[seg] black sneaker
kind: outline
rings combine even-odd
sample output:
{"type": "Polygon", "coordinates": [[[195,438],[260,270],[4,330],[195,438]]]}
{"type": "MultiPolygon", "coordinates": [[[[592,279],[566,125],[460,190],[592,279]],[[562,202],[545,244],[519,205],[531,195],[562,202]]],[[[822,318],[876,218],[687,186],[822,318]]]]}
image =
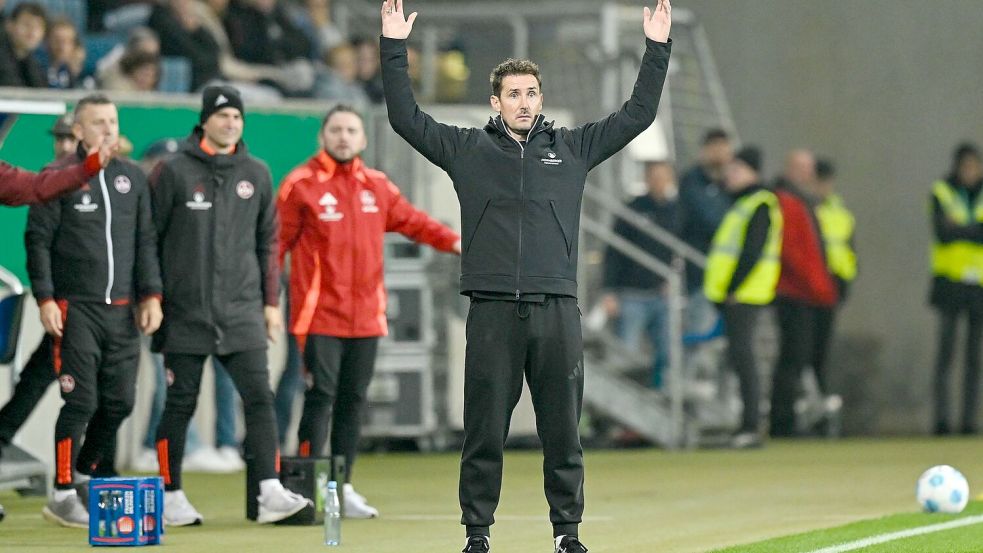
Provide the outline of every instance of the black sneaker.
{"type": "Polygon", "coordinates": [[[577,537],[571,536],[564,536],[556,547],[556,548],[554,553],[587,553],[588,549],[581,543],[577,537]]]}
{"type": "Polygon", "coordinates": [[[469,536],[466,546],[462,551],[462,553],[488,553],[490,549],[489,541],[487,537],[479,535],[469,536]]]}

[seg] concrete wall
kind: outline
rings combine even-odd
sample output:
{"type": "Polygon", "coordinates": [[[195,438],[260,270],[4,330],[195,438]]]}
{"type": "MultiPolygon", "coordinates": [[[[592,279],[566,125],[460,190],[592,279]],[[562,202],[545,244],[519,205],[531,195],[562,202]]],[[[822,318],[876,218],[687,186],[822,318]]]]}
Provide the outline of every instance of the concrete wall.
{"type": "Polygon", "coordinates": [[[978,0],[945,0],[927,3],[910,0],[869,0],[817,2],[813,0],[679,0],[674,5],[693,10],[705,26],[742,139],[763,146],[770,174],[779,169],[785,149],[799,144],[835,158],[840,168],[842,193],[859,219],[857,239],[862,271],[841,319],[841,331],[831,369],[853,412],[847,427],[855,431],[916,432],[929,428],[936,317],[927,306],[929,232],[926,203],[930,182],[947,171],[953,146],[964,138],[983,142],[983,7],[978,0]],[[862,400],[865,391],[876,395],[862,400]]]}

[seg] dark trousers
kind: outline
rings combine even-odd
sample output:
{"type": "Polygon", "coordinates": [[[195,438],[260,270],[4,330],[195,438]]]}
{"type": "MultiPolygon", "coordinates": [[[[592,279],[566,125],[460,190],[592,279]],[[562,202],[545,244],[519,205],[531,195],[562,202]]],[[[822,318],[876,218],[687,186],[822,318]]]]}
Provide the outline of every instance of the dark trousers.
{"type": "Polygon", "coordinates": [[[50,384],[56,380],[57,376],[54,371],[53,348],[53,340],[51,336],[46,334],[19,375],[19,379],[11,397],[0,411],[0,445],[10,443],[17,432],[30,415],[41,399],[50,384]]]}
{"type": "Polygon", "coordinates": [[[826,370],[826,364],[835,326],[836,308],[816,307],[813,313],[814,335],[813,352],[811,364],[817,379],[820,392],[825,395],[829,393],[829,385],[826,370]]]}
{"type": "Polygon", "coordinates": [[[303,413],[298,430],[299,456],[304,457],[322,455],[327,438],[330,421],[331,455],[344,455],[347,467],[346,478],[349,482],[355,459],[360,432],[362,411],[366,402],[366,393],[373,374],[379,339],[375,337],[363,338],[341,338],[317,335],[309,335],[306,340],[303,353],[305,366],[311,377],[310,385],[305,393],[303,413]]]}
{"type": "Polygon", "coordinates": [[[111,471],[118,429],[133,408],[139,357],[139,337],[131,306],[59,302],[63,318],[63,338],[53,338],[53,361],[64,402],[55,425],[56,462],[55,488],[69,489],[73,483],[73,467],[83,473],[104,477],[111,471]],[[84,434],[86,444],[78,448],[84,434]]]}
{"type": "MultiPolygon", "coordinates": [[[[277,435],[273,404],[273,396],[269,383],[269,375],[266,349],[258,349],[217,356],[232,379],[242,399],[246,430],[245,447],[247,456],[252,457],[256,477],[261,480],[277,477],[277,435]]],[[[181,464],[183,459],[187,429],[196,408],[203,368],[208,355],[173,353],[165,353],[164,360],[168,386],[167,398],[157,433],[157,448],[161,474],[164,479],[165,489],[169,491],[181,489],[181,464]]]]}
{"type": "Polygon", "coordinates": [[[796,431],[794,405],[799,393],[802,373],[812,361],[814,352],[815,328],[814,322],[815,308],[804,303],[785,299],[776,301],[780,338],[780,352],[773,374],[770,416],[770,436],[793,436],[796,431]]]}
{"type": "Polygon", "coordinates": [[[743,405],[743,411],[740,432],[758,432],[760,423],[760,387],[757,363],[753,347],[761,306],[741,304],[725,304],[722,309],[728,341],[728,361],[737,374],[740,382],[740,392],[743,405]]]}
{"type": "MultiPolygon", "coordinates": [[[[947,430],[949,417],[949,384],[952,362],[955,355],[957,326],[963,309],[941,309],[939,323],[939,341],[936,364],[935,391],[935,414],[937,431],[947,430]]],[[[963,408],[961,422],[961,430],[966,433],[975,432],[979,399],[981,335],[983,337],[983,313],[973,310],[966,310],[968,323],[967,328],[965,360],[965,370],[963,392],[963,408]]]]}
{"type": "Polygon", "coordinates": [[[583,455],[578,432],[582,405],[584,376],[582,335],[577,300],[571,297],[547,297],[544,303],[535,303],[472,299],[468,317],[465,374],[464,440],[459,487],[462,521],[469,535],[488,535],[500,497],[502,479],[503,451],[513,410],[520,397],[524,377],[529,386],[534,407],[538,434],[543,446],[545,491],[555,535],[576,535],[584,507],[583,483],[584,479],[583,455]]]}

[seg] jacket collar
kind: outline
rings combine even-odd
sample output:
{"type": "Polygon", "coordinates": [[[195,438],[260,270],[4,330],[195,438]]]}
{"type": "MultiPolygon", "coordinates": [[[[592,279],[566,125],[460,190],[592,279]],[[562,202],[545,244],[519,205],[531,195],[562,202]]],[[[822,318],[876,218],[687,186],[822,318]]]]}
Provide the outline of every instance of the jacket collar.
{"type": "MultiPolygon", "coordinates": [[[[544,114],[539,114],[535,120],[526,139],[527,143],[532,137],[540,132],[547,132],[552,133],[555,121],[546,121],[544,114]]],[[[489,121],[485,128],[487,130],[509,138],[513,139],[512,135],[507,130],[500,114],[489,118],[489,121]]]]}
{"type": "Polygon", "coordinates": [[[203,131],[200,126],[196,126],[182,146],[181,150],[190,156],[208,163],[214,163],[220,166],[231,165],[247,154],[247,150],[245,142],[241,139],[237,144],[233,152],[227,155],[217,155],[205,151],[202,147],[203,135],[203,131]]]}
{"type": "Polygon", "coordinates": [[[340,163],[333,159],[325,150],[322,149],[312,158],[311,163],[326,174],[327,179],[331,179],[338,173],[345,173],[350,174],[362,183],[367,183],[367,178],[365,174],[365,165],[360,156],[356,156],[352,161],[345,163],[340,163]]]}

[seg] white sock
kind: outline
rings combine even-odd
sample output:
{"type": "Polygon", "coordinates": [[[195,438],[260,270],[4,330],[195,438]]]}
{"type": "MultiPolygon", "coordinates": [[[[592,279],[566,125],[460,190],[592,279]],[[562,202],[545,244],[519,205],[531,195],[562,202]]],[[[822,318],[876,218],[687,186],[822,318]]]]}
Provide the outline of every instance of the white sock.
{"type": "Polygon", "coordinates": [[[53,493],[53,498],[56,502],[60,502],[65,500],[76,494],[75,489],[55,489],[53,493]]]}
{"type": "Polygon", "coordinates": [[[260,489],[260,495],[264,496],[272,493],[281,491],[284,489],[282,484],[279,479],[275,478],[270,478],[259,481],[260,489]]]}
{"type": "Polygon", "coordinates": [[[165,499],[176,497],[183,496],[184,494],[183,490],[179,489],[177,490],[165,490],[164,495],[165,495],[165,499]]]}

